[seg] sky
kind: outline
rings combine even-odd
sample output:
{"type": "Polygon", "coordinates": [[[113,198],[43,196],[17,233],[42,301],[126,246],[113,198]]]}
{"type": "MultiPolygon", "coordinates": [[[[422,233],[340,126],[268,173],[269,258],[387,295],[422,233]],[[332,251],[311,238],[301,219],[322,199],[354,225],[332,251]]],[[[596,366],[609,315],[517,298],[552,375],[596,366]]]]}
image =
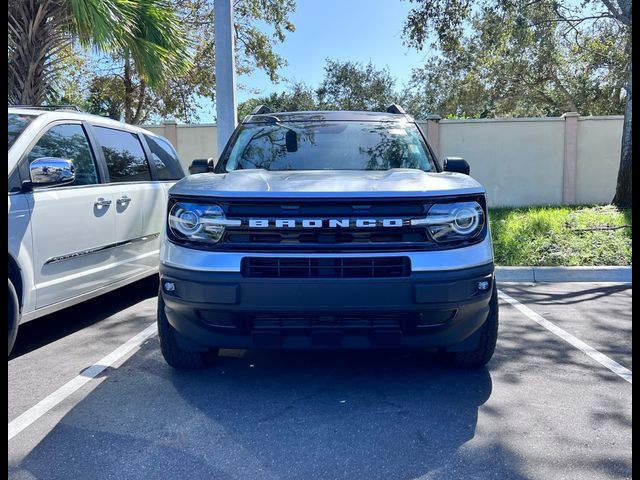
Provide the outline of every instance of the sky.
{"type": "MultiPolygon", "coordinates": [[[[296,28],[295,33],[288,33],[284,42],[275,46],[275,51],[288,61],[288,65],[278,72],[288,82],[302,82],[314,88],[320,84],[324,76],[325,59],[360,62],[365,66],[370,60],[377,69],[388,67],[392,76],[397,79],[396,88],[408,81],[412,68],[420,66],[427,52],[420,52],[403,45],[401,35],[404,23],[411,6],[408,1],[394,0],[297,0],[297,9],[289,16],[296,28]]],[[[273,84],[263,72],[256,70],[251,74],[236,77],[237,89],[236,99],[238,103],[255,96],[262,96],[287,90],[287,83],[273,84]]],[[[199,117],[201,123],[214,123],[214,107],[210,104],[203,107],[199,117]]]]}

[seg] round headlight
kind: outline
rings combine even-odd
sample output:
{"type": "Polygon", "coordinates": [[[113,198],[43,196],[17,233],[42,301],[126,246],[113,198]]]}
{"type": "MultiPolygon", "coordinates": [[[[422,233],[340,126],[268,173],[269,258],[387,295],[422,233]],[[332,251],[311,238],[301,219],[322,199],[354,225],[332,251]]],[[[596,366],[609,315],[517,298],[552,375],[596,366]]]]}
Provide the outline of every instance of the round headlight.
{"type": "Polygon", "coordinates": [[[426,219],[411,223],[416,225],[421,224],[426,224],[431,237],[438,242],[445,242],[465,240],[470,239],[479,234],[484,226],[484,211],[480,204],[474,201],[469,202],[463,202],[435,204],[429,209],[426,219]]]}
{"type": "Polygon", "coordinates": [[[212,243],[218,242],[222,237],[225,230],[226,220],[222,208],[216,205],[206,205],[182,202],[178,202],[174,204],[169,213],[168,221],[171,232],[179,239],[201,242],[212,243]]]}
{"type": "Polygon", "coordinates": [[[477,210],[467,207],[463,207],[454,212],[454,218],[451,225],[453,230],[458,234],[463,235],[467,235],[477,229],[481,217],[477,210]]]}
{"type": "Polygon", "coordinates": [[[186,236],[190,236],[198,232],[203,227],[199,222],[200,218],[197,212],[191,210],[179,209],[174,215],[172,226],[181,233],[186,236]]]}

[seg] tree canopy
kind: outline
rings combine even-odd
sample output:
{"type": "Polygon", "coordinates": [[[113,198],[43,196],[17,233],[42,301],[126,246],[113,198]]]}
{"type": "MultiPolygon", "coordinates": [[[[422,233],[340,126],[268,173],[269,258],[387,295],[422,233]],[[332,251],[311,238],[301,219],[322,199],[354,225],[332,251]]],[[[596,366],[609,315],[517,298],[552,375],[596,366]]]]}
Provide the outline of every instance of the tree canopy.
{"type": "Polygon", "coordinates": [[[273,111],[320,110],[349,110],[384,111],[391,103],[398,102],[402,95],[394,88],[396,81],[387,68],[377,68],[370,62],[365,65],[357,62],[326,59],[324,77],[320,85],[314,88],[302,83],[294,83],[285,91],[251,99],[241,103],[238,107],[238,118],[241,119],[258,105],[265,104],[273,111]]]}
{"type": "MultiPolygon", "coordinates": [[[[128,71],[121,57],[103,59],[103,64],[95,68],[95,73],[90,80],[89,110],[95,113],[105,113],[105,105],[110,105],[112,114],[131,123],[141,123],[149,120],[152,116],[171,117],[188,122],[197,121],[199,106],[202,98],[215,99],[215,55],[214,0],[172,0],[172,5],[189,39],[192,51],[192,64],[188,70],[172,77],[163,85],[153,88],[144,82],[135,66],[128,71]],[[111,86],[104,90],[105,85],[111,86]]],[[[295,9],[295,0],[239,0],[234,3],[235,44],[236,52],[236,73],[240,75],[259,69],[267,73],[272,81],[280,81],[278,71],[287,61],[275,52],[274,46],[284,41],[287,33],[296,30],[288,15],[295,9]]]]}
{"type": "Polygon", "coordinates": [[[56,93],[56,83],[60,78],[59,73],[68,67],[69,51],[75,44],[103,52],[125,52],[135,66],[142,81],[153,86],[159,86],[169,78],[183,73],[190,65],[188,44],[174,11],[164,0],[74,0],[8,0],[8,99],[10,104],[40,105],[56,93]]]}
{"type": "Polygon", "coordinates": [[[625,114],[621,160],[614,203],[621,206],[631,206],[631,123],[632,85],[631,0],[582,0],[578,2],[567,0],[410,0],[414,5],[405,23],[404,34],[407,44],[420,49],[427,47],[433,52],[424,66],[414,72],[411,86],[410,109],[415,112],[471,117],[559,115],[567,111],[575,111],[583,115],[625,114]]]}
{"type": "Polygon", "coordinates": [[[320,108],[328,109],[383,111],[397,95],[394,91],[395,80],[387,68],[378,69],[370,62],[366,65],[349,61],[344,62],[327,60],[325,67],[325,77],[321,84],[316,91],[320,108]]]}
{"type": "MultiPolygon", "coordinates": [[[[411,81],[412,109],[424,113],[434,113],[442,116],[479,117],[512,116],[558,116],[567,111],[576,111],[583,115],[623,114],[627,60],[625,50],[630,43],[630,33],[624,25],[604,15],[601,21],[575,26],[561,19],[560,15],[571,15],[558,2],[543,0],[526,2],[517,0],[505,2],[448,2],[437,11],[438,2],[423,2],[410,14],[405,27],[405,39],[413,47],[424,48],[430,37],[433,51],[424,66],[414,70],[411,81]]],[[[592,12],[598,19],[604,14],[592,12]]]]}
{"type": "Polygon", "coordinates": [[[272,93],[267,96],[253,98],[243,102],[238,105],[238,120],[240,121],[254,109],[260,105],[266,105],[273,111],[290,111],[319,110],[318,101],[312,88],[302,83],[295,83],[286,90],[279,93],[272,93]]]}

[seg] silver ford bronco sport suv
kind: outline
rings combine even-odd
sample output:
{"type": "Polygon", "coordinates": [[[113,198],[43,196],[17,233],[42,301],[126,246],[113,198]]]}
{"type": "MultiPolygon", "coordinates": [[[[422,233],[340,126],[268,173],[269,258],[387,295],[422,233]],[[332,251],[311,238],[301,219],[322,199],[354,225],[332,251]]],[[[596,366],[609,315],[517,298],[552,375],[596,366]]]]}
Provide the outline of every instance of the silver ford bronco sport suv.
{"type": "Polygon", "coordinates": [[[384,113],[335,111],[273,113],[261,105],[236,128],[217,164],[194,161],[190,174],[170,188],[165,229],[161,238],[158,323],[162,354],[168,363],[177,368],[202,367],[214,360],[220,348],[368,349],[397,348],[436,348],[443,360],[467,368],[486,364],[494,352],[499,324],[492,246],[488,224],[484,187],[469,176],[469,165],[461,158],[446,158],[443,169],[413,118],[394,104],[384,113]]]}

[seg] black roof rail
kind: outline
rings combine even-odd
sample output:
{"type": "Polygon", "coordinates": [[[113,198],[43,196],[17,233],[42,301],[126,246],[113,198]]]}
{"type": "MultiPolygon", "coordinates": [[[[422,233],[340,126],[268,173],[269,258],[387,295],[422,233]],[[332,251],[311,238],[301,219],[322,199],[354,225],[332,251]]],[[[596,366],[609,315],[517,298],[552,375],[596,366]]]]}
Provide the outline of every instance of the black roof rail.
{"type": "Polygon", "coordinates": [[[400,114],[406,114],[405,110],[400,106],[396,104],[392,104],[387,107],[386,111],[387,113],[400,114]]]}
{"type": "Polygon", "coordinates": [[[75,105],[42,105],[38,106],[30,105],[7,105],[11,108],[31,109],[38,110],[73,110],[79,112],[81,112],[80,108],[75,105]]]}
{"type": "Polygon", "coordinates": [[[261,105],[256,106],[251,113],[251,115],[258,115],[262,114],[271,113],[271,110],[265,105],[261,104],[261,105]]]}

